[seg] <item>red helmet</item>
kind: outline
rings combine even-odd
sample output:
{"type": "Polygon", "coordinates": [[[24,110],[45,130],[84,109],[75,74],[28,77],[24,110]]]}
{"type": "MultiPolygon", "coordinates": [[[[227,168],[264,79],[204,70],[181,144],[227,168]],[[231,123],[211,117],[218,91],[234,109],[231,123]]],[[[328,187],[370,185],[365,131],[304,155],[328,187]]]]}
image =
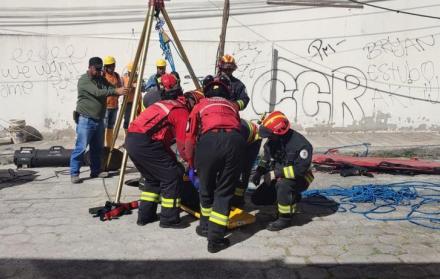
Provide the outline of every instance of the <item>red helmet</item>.
{"type": "Polygon", "coordinates": [[[181,88],[175,75],[167,73],[166,73],[161,76],[161,81],[160,81],[163,87],[162,88],[161,93],[161,97],[163,100],[170,99],[177,99],[177,97],[182,95],[183,93],[181,88]]]}
{"type": "Polygon", "coordinates": [[[225,54],[220,60],[218,64],[220,70],[225,70],[229,69],[233,71],[237,70],[237,66],[235,62],[235,58],[231,55],[227,54],[225,54]]]}
{"type": "Polygon", "coordinates": [[[169,90],[176,86],[177,85],[177,81],[176,77],[172,74],[166,73],[161,76],[161,82],[165,90],[169,90]]]}
{"type": "Polygon", "coordinates": [[[259,129],[259,133],[261,137],[265,138],[270,136],[271,135],[280,135],[278,136],[284,135],[289,131],[290,127],[290,123],[287,117],[282,112],[278,111],[274,111],[265,117],[259,129]]]}

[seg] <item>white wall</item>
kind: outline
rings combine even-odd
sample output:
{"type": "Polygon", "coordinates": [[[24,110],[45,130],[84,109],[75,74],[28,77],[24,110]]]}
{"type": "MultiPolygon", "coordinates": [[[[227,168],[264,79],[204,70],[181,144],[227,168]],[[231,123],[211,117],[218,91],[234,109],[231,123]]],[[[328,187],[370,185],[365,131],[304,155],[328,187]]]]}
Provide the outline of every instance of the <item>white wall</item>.
{"type": "MultiPolygon", "coordinates": [[[[440,45],[440,27],[439,20],[393,13],[367,7],[363,9],[288,7],[267,6],[263,0],[253,1],[233,0],[227,40],[227,52],[235,55],[239,65],[236,75],[245,82],[252,100],[243,115],[250,119],[269,109],[271,79],[272,49],[278,50],[276,89],[276,106],[303,127],[343,127],[354,129],[402,129],[406,128],[433,129],[440,127],[440,86],[439,81],[440,65],[438,57],[440,45]]],[[[39,1],[31,0],[11,1],[7,0],[0,12],[0,120],[21,118],[40,129],[47,130],[73,127],[71,113],[75,106],[77,78],[86,70],[88,57],[111,55],[117,58],[117,70],[124,72],[124,65],[133,58],[145,11],[145,1],[131,1],[129,5],[122,6],[120,1],[39,1]]],[[[167,2],[167,8],[198,77],[212,73],[221,21],[222,1],[191,0],[167,2]]],[[[433,15],[440,15],[440,2],[433,0],[380,1],[375,4],[397,9],[406,9],[410,12],[433,15]]],[[[153,39],[148,57],[148,76],[154,69],[153,62],[161,54],[157,40],[157,34],[153,32],[153,39]]],[[[177,68],[183,77],[187,71],[174,51],[177,68]]],[[[186,78],[184,83],[187,90],[192,87],[190,78],[186,78]]]]}

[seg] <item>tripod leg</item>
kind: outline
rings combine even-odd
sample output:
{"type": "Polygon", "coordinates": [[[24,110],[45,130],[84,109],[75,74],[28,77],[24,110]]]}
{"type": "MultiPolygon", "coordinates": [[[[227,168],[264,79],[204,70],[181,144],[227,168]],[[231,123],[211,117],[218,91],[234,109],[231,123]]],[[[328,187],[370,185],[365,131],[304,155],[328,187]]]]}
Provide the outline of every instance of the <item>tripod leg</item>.
{"type": "MultiPolygon", "coordinates": [[[[132,122],[136,115],[142,84],[142,78],[144,71],[150,38],[154,15],[154,6],[150,5],[148,10],[147,17],[147,23],[145,40],[142,43],[142,53],[140,61],[140,66],[139,77],[137,80],[137,84],[134,98],[130,118],[130,122],[132,122]]],[[[127,149],[124,149],[118,184],[118,186],[115,199],[115,203],[119,203],[121,197],[122,189],[124,182],[125,171],[128,158],[128,154],[127,149]]]]}
{"type": "Polygon", "coordinates": [[[161,12],[168,27],[172,35],[177,47],[188,70],[195,86],[197,89],[201,89],[201,87],[199,81],[196,76],[192,67],[185,52],[172,23],[164,7],[161,7],[161,12]]]}
{"type": "MultiPolygon", "coordinates": [[[[133,64],[133,68],[131,74],[130,72],[129,80],[128,84],[132,84],[135,77],[135,73],[136,73],[144,43],[150,18],[151,17],[149,12],[147,12],[143,27],[140,38],[138,46],[133,64]]],[[[106,172],[111,160],[112,154],[120,129],[128,101],[128,97],[124,96],[122,105],[120,109],[114,129],[113,134],[112,142],[110,146],[110,150],[105,167],[106,172]]]]}

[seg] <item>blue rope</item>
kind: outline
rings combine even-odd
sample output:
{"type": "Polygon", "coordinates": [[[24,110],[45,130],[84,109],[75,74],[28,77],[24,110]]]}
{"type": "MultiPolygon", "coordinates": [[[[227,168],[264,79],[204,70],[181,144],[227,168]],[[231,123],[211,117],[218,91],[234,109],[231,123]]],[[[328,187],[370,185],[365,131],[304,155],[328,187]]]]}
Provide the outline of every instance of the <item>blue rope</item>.
{"type": "MultiPolygon", "coordinates": [[[[324,196],[333,200],[338,203],[338,212],[350,212],[362,215],[369,220],[384,221],[407,221],[413,224],[432,229],[440,229],[440,183],[436,183],[416,181],[403,182],[387,184],[376,184],[356,185],[349,188],[345,188],[338,186],[332,186],[326,189],[310,190],[303,192],[303,197],[324,196]],[[407,210],[399,217],[392,217],[385,215],[397,211],[398,208],[407,210]],[[364,205],[367,209],[358,208],[360,204],[364,205]]],[[[311,202],[311,204],[323,206],[329,206],[325,203],[311,202]]]]}
{"type": "Polygon", "coordinates": [[[165,23],[163,20],[158,19],[156,24],[155,29],[159,34],[159,38],[160,46],[166,59],[169,63],[173,72],[177,71],[176,70],[171,50],[169,43],[173,41],[169,40],[165,41],[164,36],[164,32],[163,27],[165,23]]]}

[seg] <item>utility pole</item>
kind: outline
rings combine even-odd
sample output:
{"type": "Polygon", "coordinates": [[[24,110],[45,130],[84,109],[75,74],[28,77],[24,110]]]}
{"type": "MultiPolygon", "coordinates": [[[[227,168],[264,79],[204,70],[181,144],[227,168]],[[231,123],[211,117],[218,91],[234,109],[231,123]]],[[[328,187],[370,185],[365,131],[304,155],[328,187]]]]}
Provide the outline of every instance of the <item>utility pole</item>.
{"type": "Polygon", "coordinates": [[[218,71],[218,63],[223,55],[224,55],[224,52],[226,37],[227,26],[229,18],[230,6],[230,2],[229,0],[225,0],[224,5],[222,20],[222,28],[220,36],[219,47],[218,45],[217,55],[215,63],[216,67],[215,68],[215,72],[217,75],[218,71]]]}

